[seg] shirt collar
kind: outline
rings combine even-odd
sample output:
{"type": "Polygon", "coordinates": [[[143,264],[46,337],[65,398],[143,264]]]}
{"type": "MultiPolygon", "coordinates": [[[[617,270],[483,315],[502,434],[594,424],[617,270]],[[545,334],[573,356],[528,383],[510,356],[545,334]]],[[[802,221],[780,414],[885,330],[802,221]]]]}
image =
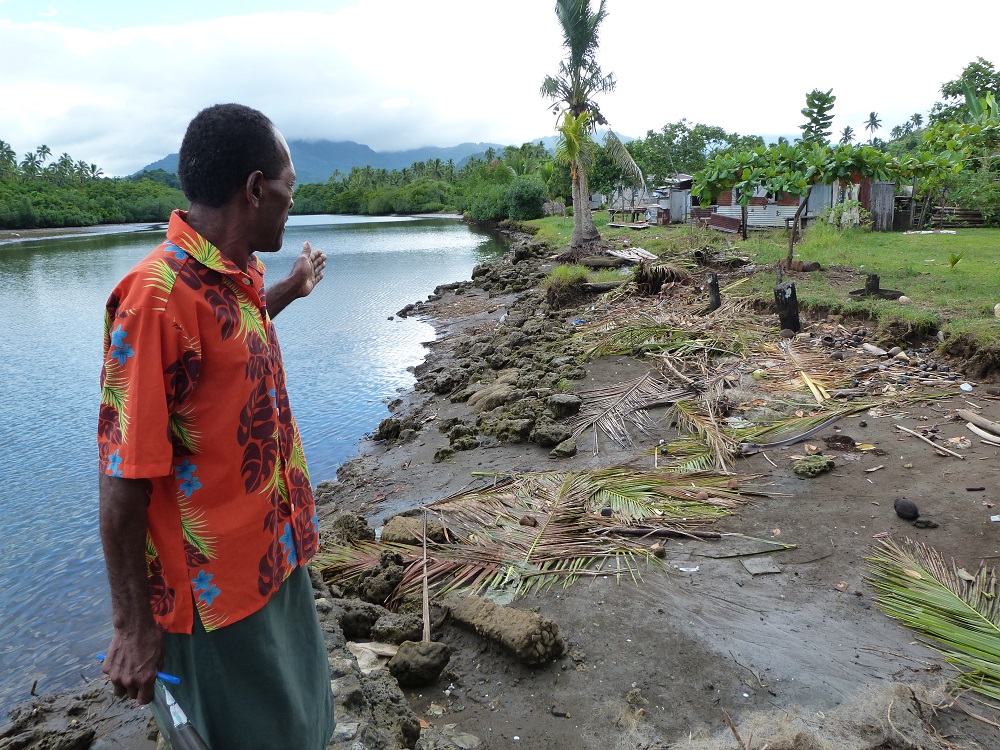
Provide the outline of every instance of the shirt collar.
{"type": "MultiPolygon", "coordinates": [[[[216,247],[203,237],[186,222],[187,211],[174,210],[170,216],[167,232],[167,240],[190,256],[195,261],[208,268],[227,275],[245,276],[244,272],[234,263],[223,256],[216,247]]],[[[250,254],[247,271],[252,270],[263,277],[265,266],[254,254],[250,254]]]]}

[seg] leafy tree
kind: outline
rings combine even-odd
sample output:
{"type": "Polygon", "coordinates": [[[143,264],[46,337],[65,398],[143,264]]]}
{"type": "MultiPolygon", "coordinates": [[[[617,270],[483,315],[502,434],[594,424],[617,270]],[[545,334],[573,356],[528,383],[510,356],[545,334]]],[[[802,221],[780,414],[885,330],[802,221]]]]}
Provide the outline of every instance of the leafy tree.
{"type": "Polygon", "coordinates": [[[803,134],[802,141],[807,142],[826,143],[831,133],[830,127],[833,119],[832,110],[837,97],[832,94],[832,89],[825,92],[815,89],[806,94],[806,107],[801,110],[801,114],[807,118],[807,122],[800,126],[803,134]]]}
{"type": "MultiPolygon", "coordinates": [[[[723,128],[699,123],[693,125],[684,118],[677,122],[664,125],[660,131],[648,131],[645,138],[628,143],[627,148],[646,176],[656,184],[661,184],[677,173],[693,174],[705,166],[708,160],[718,153],[729,150],[747,150],[764,143],[758,136],[742,136],[737,133],[728,133],[723,128]]],[[[600,174],[602,170],[602,158],[599,152],[596,169],[600,174]]],[[[617,173],[607,181],[610,186],[617,182],[617,173]]]]}
{"type": "Polygon", "coordinates": [[[616,84],[613,74],[604,74],[595,58],[598,47],[598,30],[607,13],[605,0],[600,0],[596,12],[590,9],[590,0],[557,0],[555,10],[563,35],[563,44],[568,56],[561,62],[556,76],[546,76],[541,87],[541,95],[555,101],[554,109],[560,114],[561,153],[569,161],[573,183],[574,228],[570,247],[577,248],[600,239],[590,207],[589,198],[588,171],[592,163],[593,150],[586,142],[593,144],[592,133],[595,126],[608,124],[593,96],[613,91],[616,84]]]}
{"type": "Polygon", "coordinates": [[[882,123],[876,112],[872,111],[869,116],[864,126],[864,129],[868,130],[871,136],[869,142],[871,145],[874,141],[874,133],[881,127],[882,123]]]}
{"type": "Polygon", "coordinates": [[[942,84],[940,91],[945,101],[936,103],[932,108],[929,119],[931,123],[962,121],[966,115],[966,86],[971,87],[977,99],[992,93],[995,99],[1000,100],[1000,71],[996,70],[991,62],[977,56],[977,60],[967,65],[958,78],[942,84]]]}

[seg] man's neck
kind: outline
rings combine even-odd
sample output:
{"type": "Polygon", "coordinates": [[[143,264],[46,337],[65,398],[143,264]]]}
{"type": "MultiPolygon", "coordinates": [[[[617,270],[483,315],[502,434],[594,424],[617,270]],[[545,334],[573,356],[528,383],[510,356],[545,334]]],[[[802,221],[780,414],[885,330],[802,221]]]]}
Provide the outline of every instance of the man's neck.
{"type": "Polygon", "coordinates": [[[187,212],[186,221],[196,232],[214,245],[222,256],[244,271],[248,270],[249,258],[252,252],[242,230],[245,226],[245,222],[240,221],[231,210],[225,208],[213,208],[193,203],[187,212]]]}

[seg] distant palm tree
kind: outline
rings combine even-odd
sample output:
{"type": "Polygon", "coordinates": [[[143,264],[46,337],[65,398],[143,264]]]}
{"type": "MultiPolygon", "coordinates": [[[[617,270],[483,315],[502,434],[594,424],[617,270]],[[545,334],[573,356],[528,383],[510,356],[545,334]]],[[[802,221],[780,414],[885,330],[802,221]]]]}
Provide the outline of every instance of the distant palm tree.
{"type": "Polygon", "coordinates": [[[43,145],[37,147],[35,152],[39,160],[40,164],[44,164],[47,158],[51,155],[51,151],[48,146],[43,144],[43,145]]]}
{"type": "Polygon", "coordinates": [[[608,124],[594,98],[595,94],[610,93],[617,85],[613,74],[605,75],[596,61],[598,45],[598,30],[607,14],[605,0],[600,0],[596,11],[590,9],[590,0],[557,0],[555,10],[563,35],[563,44],[568,56],[561,62],[556,76],[546,76],[541,87],[541,95],[554,101],[562,119],[559,129],[561,135],[560,152],[569,160],[572,179],[574,228],[571,243],[571,248],[581,248],[584,244],[600,240],[590,207],[589,185],[587,180],[590,164],[583,160],[592,155],[595,147],[592,136],[595,126],[608,124]]]}
{"type": "Polygon", "coordinates": [[[876,112],[871,111],[868,120],[863,127],[871,133],[870,142],[871,144],[875,131],[881,127],[882,123],[876,112]]]}
{"type": "Polygon", "coordinates": [[[38,177],[41,171],[41,162],[36,152],[28,152],[20,164],[21,174],[28,179],[33,179],[38,177]]]}
{"type": "Polygon", "coordinates": [[[103,176],[103,170],[92,162],[89,166],[89,179],[97,179],[103,176]]]}
{"type": "Polygon", "coordinates": [[[919,113],[915,113],[911,116],[910,121],[915,129],[921,128],[923,121],[923,116],[919,113]]]}
{"type": "Polygon", "coordinates": [[[890,131],[890,138],[894,140],[900,138],[904,133],[903,127],[896,125],[890,131]]]}
{"type": "Polygon", "coordinates": [[[839,143],[843,144],[849,144],[853,142],[855,138],[855,134],[853,128],[849,125],[843,129],[841,135],[839,143]]]}

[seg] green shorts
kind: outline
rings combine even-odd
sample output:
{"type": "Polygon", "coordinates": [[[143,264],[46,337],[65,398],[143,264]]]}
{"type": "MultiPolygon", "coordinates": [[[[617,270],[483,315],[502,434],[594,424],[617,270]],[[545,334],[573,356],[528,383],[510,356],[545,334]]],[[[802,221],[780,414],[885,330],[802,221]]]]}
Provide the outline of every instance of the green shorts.
{"type": "Polygon", "coordinates": [[[169,690],[212,750],[324,750],[335,728],[327,652],[316,614],[311,584],[306,568],[297,568],[261,610],[239,621],[208,634],[196,614],[192,635],[169,633],[164,635],[164,672],[180,677],[181,682],[169,690]]]}

